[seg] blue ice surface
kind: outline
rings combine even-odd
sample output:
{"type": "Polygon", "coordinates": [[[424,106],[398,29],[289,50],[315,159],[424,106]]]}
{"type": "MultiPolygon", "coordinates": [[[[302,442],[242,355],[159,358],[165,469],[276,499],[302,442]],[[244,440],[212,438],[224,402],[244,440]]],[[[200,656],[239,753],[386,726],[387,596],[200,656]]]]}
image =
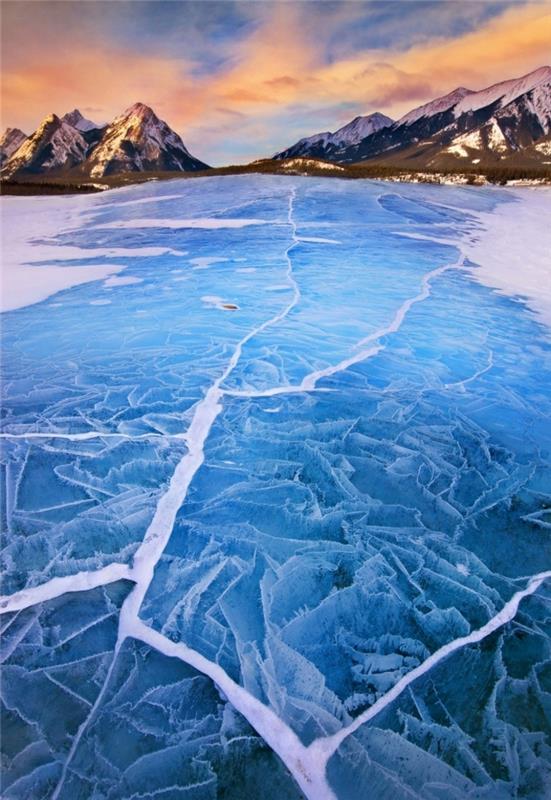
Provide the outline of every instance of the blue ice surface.
{"type": "MultiPolygon", "coordinates": [[[[383,334],[405,302],[420,295],[425,275],[458,261],[457,243],[477,229],[476,212],[495,212],[510,198],[499,190],[256,176],[151,183],[91,198],[83,224],[56,237],[55,243],[89,249],[92,257],[64,264],[105,263],[92,252],[95,247],[170,247],[164,256],[109,256],[140,282],[112,287],[96,280],[3,315],[3,415],[3,533],[4,594],[56,578],[132,560],[187,445],[181,438],[208,388],[223,373],[240,339],[281,313],[283,317],[244,342],[235,367],[223,382],[223,406],[205,442],[204,462],[195,475],[140,610],[141,619],[168,638],[194,648],[278,714],[306,745],[347,725],[439,647],[486,624],[531,576],[551,566],[551,382],[549,333],[523,304],[474,282],[470,273],[456,268],[432,276],[428,296],[411,306],[395,330],[383,334]],[[354,357],[365,338],[380,350],[318,381],[316,390],[257,396],[273,388],[299,385],[307,376],[354,357]],[[243,227],[169,227],[165,220],[256,220],[243,227]],[[91,433],[104,436],[73,440],[51,435],[91,433]],[[289,267],[301,297],[284,315],[294,296],[289,267]]],[[[284,766],[204,675],[133,640],[126,641],[113,662],[117,614],[131,584],[122,582],[53,600],[4,618],[6,651],[3,683],[5,770],[3,795],[10,800],[49,797],[58,785],[60,798],[301,798],[284,766]]],[[[542,588],[502,630],[443,661],[344,742],[328,763],[327,779],[338,800],[478,798],[542,800],[551,790],[551,597],[542,588]]]]}

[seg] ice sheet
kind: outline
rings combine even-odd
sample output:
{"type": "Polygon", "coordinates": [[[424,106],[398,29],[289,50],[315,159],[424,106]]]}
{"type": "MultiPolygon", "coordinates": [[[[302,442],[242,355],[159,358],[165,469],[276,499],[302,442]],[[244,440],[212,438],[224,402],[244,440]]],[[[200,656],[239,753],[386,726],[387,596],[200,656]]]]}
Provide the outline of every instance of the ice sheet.
{"type": "Polygon", "coordinates": [[[541,796],[549,784],[548,696],[551,463],[549,336],[536,309],[544,264],[539,246],[548,195],[484,189],[242,175],[163,184],[153,183],[83,199],[73,211],[53,200],[51,228],[20,251],[36,270],[91,270],[104,258],[128,274],[76,286],[5,315],[3,368],[4,626],[9,679],[2,688],[9,709],[7,797],[114,798],[150,795],[239,800],[256,796],[315,800],[512,798],[541,796]],[[520,247],[500,251],[488,274],[488,244],[513,213],[517,239],[534,245],[530,263],[541,277],[523,287],[510,277],[520,247]],[[53,710],[40,701],[50,684],[65,698],[53,710]],[[74,629],[69,662],[63,657],[64,629],[74,629]],[[463,697],[476,697],[480,714],[470,717],[463,697]],[[94,691],[82,698],[82,675],[94,691]]]}

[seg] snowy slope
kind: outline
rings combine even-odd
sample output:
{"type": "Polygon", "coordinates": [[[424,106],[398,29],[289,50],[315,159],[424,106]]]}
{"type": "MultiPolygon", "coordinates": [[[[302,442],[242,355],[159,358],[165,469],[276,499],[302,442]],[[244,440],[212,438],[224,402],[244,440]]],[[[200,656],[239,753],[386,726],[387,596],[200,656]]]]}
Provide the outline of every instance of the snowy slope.
{"type": "MultiPolygon", "coordinates": [[[[466,102],[473,107],[458,116],[458,124],[464,129],[470,127],[467,131],[456,136],[447,151],[459,156],[473,155],[464,146],[488,153],[503,155],[519,152],[551,133],[551,68],[544,67],[518,80],[503,83],[464,99],[459,106],[466,102]],[[476,128],[467,125],[472,115],[483,113],[485,109],[494,107],[497,102],[499,107],[492,116],[476,128]],[[486,105],[480,106],[483,101],[486,105]]],[[[457,114],[457,105],[453,114],[457,114]]],[[[533,155],[537,157],[536,149],[533,155]]]]}
{"type": "Polygon", "coordinates": [[[453,110],[457,119],[461,114],[478,110],[500,101],[501,108],[539,86],[551,83],[551,67],[544,66],[520,78],[501,82],[481,91],[470,93],[457,102],[453,110]]]}
{"type": "Polygon", "coordinates": [[[464,87],[459,87],[451,92],[430,102],[416,108],[409,112],[397,121],[396,127],[403,125],[410,125],[424,117],[432,117],[450,109],[467,97],[472,94],[472,91],[464,87]]]}
{"type": "Polygon", "coordinates": [[[352,144],[326,151],[323,156],[336,162],[351,163],[380,158],[398,163],[405,158],[410,166],[420,168],[437,166],[447,158],[471,159],[476,165],[482,162],[493,164],[513,156],[518,164],[519,153],[525,161],[536,166],[544,160],[533,145],[551,132],[551,67],[544,66],[522,77],[506,81],[477,92],[462,87],[410,111],[395,123],[377,131],[352,144]]]}
{"type": "Polygon", "coordinates": [[[365,116],[359,116],[346,125],[336,131],[332,136],[334,145],[353,144],[359,142],[364,138],[380,130],[393,124],[393,120],[389,117],[376,111],[375,113],[365,116]]]}

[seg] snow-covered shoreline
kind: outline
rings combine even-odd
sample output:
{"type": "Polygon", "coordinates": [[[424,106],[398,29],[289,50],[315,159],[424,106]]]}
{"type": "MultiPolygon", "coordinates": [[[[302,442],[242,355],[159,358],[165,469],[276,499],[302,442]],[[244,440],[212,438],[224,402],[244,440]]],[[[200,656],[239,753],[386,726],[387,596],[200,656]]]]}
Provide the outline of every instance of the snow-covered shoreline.
{"type": "Polygon", "coordinates": [[[33,262],[83,257],[80,249],[46,244],[34,240],[48,239],[73,226],[89,201],[91,197],[75,196],[66,196],[54,199],[42,196],[29,198],[12,197],[4,199],[0,209],[1,253],[1,292],[0,311],[6,312],[42,301],[59,291],[84,283],[109,277],[122,269],[122,265],[104,264],[84,267],[78,266],[34,266],[33,262]]]}
{"type": "Polygon", "coordinates": [[[506,189],[515,202],[501,203],[492,213],[479,213],[478,218],[482,228],[462,246],[464,254],[478,266],[470,271],[472,276],[478,281],[504,295],[520,299],[542,322],[551,327],[551,226],[545,222],[551,218],[551,189],[528,190],[506,189]]]}
{"type": "Polygon", "coordinates": [[[5,197],[0,207],[1,254],[0,285],[0,312],[10,311],[38,303],[59,292],[92,281],[111,279],[111,285],[129,283],[130,279],[116,279],[112,277],[126,268],[124,264],[103,263],[78,266],[64,265],[64,261],[84,259],[110,259],[133,256],[152,257],[168,253],[181,256],[187,253],[164,247],[136,247],[132,248],[112,247],[82,248],[54,243],[53,239],[62,232],[82,225],[82,216],[91,209],[97,200],[97,195],[68,195],[60,197],[5,197]],[[48,265],[42,263],[50,260],[62,263],[48,265]]]}

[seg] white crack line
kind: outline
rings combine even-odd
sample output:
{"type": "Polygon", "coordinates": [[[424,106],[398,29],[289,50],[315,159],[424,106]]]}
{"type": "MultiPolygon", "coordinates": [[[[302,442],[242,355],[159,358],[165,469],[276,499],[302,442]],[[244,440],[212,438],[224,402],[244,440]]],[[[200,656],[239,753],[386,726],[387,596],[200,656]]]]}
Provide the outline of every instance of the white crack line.
{"type": "Polygon", "coordinates": [[[88,431],[74,434],[61,432],[38,432],[16,433],[0,433],[0,439],[13,440],[44,439],[59,439],[73,441],[83,441],[97,439],[118,439],[136,441],[153,439],[172,440],[181,440],[186,441],[188,433],[170,434],[148,433],[136,435],[112,432],[88,431]]]}
{"type": "Polygon", "coordinates": [[[316,739],[308,746],[304,746],[294,731],[267,706],[230,678],[220,665],[210,661],[196,651],[182,643],[177,643],[146,625],[143,621],[136,619],[130,635],[168,656],[178,658],[209,677],[218,685],[230,702],[248,721],[257,732],[277,754],[293,776],[308,800],[336,800],[336,796],[327,781],[326,772],[328,762],[344,741],[364,724],[378,715],[401,695],[405,689],[455,652],[469,645],[478,643],[514,619],[522,600],[536,592],[546,579],[551,578],[551,570],[532,576],[525,588],[516,592],[497,614],[482,627],[439,648],[417,667],[405,675],[387,692],[351,723],[332,735],[316,739]]]}
{"type": "Polygon", "coordinates": [[[54,578],[40,585],[24,589],[13,594],[0,597],[0,614],[22,610],[46,601],[54,599],[66,593],[86,591],[115,582],[122,579],[135,580],[128,565],[119,563],[114,563],[94,571],[83,571],[70,575],[54,578]]]}
{"type": "Polygon", "coordinates": [[[384,345],[378,343],[380,339],[399,330],[411,308],[429,297],[431,282],[434,278],[452,269],[462,269],[465,258],[462,253],[457,261],[432,270],[423,276],[421,282],[421,291],[415,296],[404,301],[399,308],[389,324],[375,331],[355,344],[354,347],[361,348],[356,354],[336,364],[310,373],[303,378],[300,384],[272,387],[265,390],[248,390],[240,391],[225,390],[225,394],[236,397],[249,398],[269,397],[284,394],[307,392],[317,389],[317,384],[319,380],[343,371],[353,365],[369,359],[384,349],[384,345]]]}
{"type": "Polygon", "coordinates": [[[520,602],[525,598],[535,593],[547,579],[551,578],[551,569],[531,577],[526,587],[516,592],[497,614],[493,617],[483,626],[467,635],[456,639],[444,645],[437,650],[418,666],[405,675],[386,693],[348,725],[335,734],[315,740],[308,748],[317,753],[326,763],[339,747],[345,739],[356,731],[366,722],[372,719],[391,703],[401,695],[408,686],[456,651],[468,645],[478,643],[514,619],[518,611],[520,602]]]}

